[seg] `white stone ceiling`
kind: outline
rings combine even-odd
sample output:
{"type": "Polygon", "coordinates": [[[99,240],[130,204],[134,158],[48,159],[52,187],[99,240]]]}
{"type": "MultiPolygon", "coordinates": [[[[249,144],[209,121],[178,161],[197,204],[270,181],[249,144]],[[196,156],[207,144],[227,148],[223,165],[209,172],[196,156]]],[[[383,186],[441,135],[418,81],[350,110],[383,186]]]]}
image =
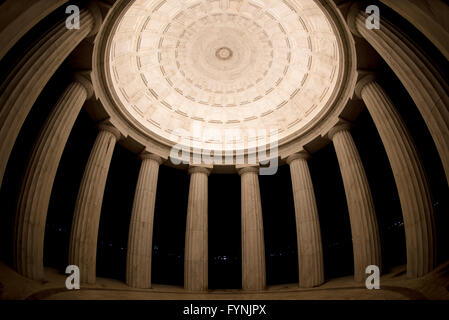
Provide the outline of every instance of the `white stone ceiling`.
{"type": "Polygon", "coordinates": [[[245,132],[262,129],[277,130],[279,139],[290,136],[318,117],[328,105],[329,100],[336,87],[338,75],[341,71],[337,38],[325,14],[313,0],[135,0],[125,13],[112,36],[109,57],[110,76],[119,104],[126,108],[126,112],[153,134],[177,143],[177,135],[182,134],[192,141],[195,147],[210,149],[233,149],[232,145],[219,138],[228,129],[242,129],[241,142],[252,144],[245,132]],[[210,137],[211,132],[220,136],[215,138],[210,137]]]}

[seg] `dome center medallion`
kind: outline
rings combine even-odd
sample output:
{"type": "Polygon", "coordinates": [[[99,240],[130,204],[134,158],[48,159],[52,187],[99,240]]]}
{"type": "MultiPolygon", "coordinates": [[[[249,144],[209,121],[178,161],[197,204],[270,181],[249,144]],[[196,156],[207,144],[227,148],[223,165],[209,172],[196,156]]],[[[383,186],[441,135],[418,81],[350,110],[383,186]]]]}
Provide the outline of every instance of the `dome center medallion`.
{"type": "Polygon", "coordinates": [[[216,57],[221,60],[229,60],[233,55],[233,51],[230,49],[226,47],[222,47],[218,49],[217,49],[216,53],[216,57]]]}

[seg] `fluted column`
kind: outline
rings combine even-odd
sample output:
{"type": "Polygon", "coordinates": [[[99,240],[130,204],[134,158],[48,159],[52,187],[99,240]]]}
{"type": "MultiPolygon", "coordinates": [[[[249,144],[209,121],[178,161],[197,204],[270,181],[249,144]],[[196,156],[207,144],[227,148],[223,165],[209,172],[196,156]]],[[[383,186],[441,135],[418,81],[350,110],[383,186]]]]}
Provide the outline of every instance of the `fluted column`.
{"type": "Polygon", "coordinates": [[[435,225],[430,191],[425,172],[412,139],[401,117],[384,91],[370,74],[361,79],[357,86],[357,93],[364,101],[376,125],[389,159],[397,186],[403,214],[407,248],[407,276],[412,277],[419,277],[431,271],[434,267],[436,262],[435,257],[435,225]]]}
{"type": "Polygon", "coordinates": [[[43,255],[44,237],[47,213],[53,185],[59,163],[71,130],[80,111],[86,99],[92,95],[93,90],[88,79],[79,75],[76,80],[67,87],[46,121],[34,147],[26,172],[19,197],[16,220],[15,241],[15,264],[18,272],[22,275],[32,279],[44,279],[43,255]]]}
{"type": "Polygon", "coordinates": [[[449,15],[449,7],[445,0],[380,0],[385,4],[394,10],[406,19],[424,34],[441,52],[449,61],[449,44],[447,40],[449,37],[449,22],[447,18],[449,15]]]}
{"type": "Polygon", "coordinates": [[[10,154],[22,126],[28,114],[36,100],[47,83],[61,64],[83,39],[95,32],[101,22],[101,14],[97,12],[100,9],[83,9],[80,13],[80,30],[67,30],[64,20],[60,22],[44,35],[41,38],[22,58],[1,87],[0,94],[0,187],[10,154]]]}
{"type": "Polygon", "coordinates": [[[333,140],[343,180],[346,195],[351,227],[354,259],[354,277],[356,281],[361,281],[366,278],[365,268],[370,265],[375,265],[381,267],[381,263],[380,240],[374,204],[366,174],[355,144],[349,131],[349,125],[338,125],[329,132],[329,138],[333,140]]]}
{"type": "Polygon", "coordinates": [[[190,184],[188,204],[186,229],[185,248],[184,277],[184,286],[186,290],[193,291],[206,291],[208,288],[208,177],[210,169],[203,167],[192,167],[189,169],[190,179],[190,184]]]}
{"type": "Polygon", "coordinates": [[[242,242],[242,286],[243,290],[264,290],[266,286],[265,250],[262,211],[259,181],[258,175],[259,171],[259,167],[245,167],[238,170],[241,177],[241,200],[242,242]]]}
{"type": "Polygon", "coordinates": [[[299,286],[303,288],[308,288],[320,285],[324,282],[324,271],[322,245],[319,219],[317,206],[311,177],[307,161],[310,156],[306,151],[289,156],[287,162],[290,167],[295,208],[298,249],[299,275],[299,286]]]}
{"type": "Polygon", "coordinates": [[[151,288],[151,274],[152,248],[154,213],[159,169],[162,159],[158,156],[149,153],[141,154],[142,162],[135,194],[131,218],[128,242],[126,283],[131,287],[140,288],[151,288]]]}
{"type": "Polygon", "coordinates": [[[445,171],[447,182],[449,180],[449,87],[446,82],[432,65],[430,61],[426,58],[414,44],[392,24],[382,17],[380,30],[375,29],[371,30],[367,29],[365,25],[366,17],[365,13],[359,10],[357,6],[353,6],[348,17],[348,23],[351,27],[353,33],[366,39],[379,54],[384,59],[400,80],[414,101],[428,127],[439,153],[445,171]]]}
{"type": "Polygon", "coordinates": [[[69,264],[78,266],[80,270],[81,283],[95,283],[96,275],[96,257],[99,223],[103,197],[109,168],[116,142],[120,137],[118,130],[111,126],[103,124],[99,126],[99,132],[89,157],[81,183],[75,207],[72,225],[69,254],[69,264]]]}
{"type": "Polygon", "coordinates": [[[69,0],[23,0],[19,1],[15,0],[7,0],[3,1],[0,13],[0,42],[2,45],[0,48],[0,60],[4,57],[11,48],[33,27],[40,21],[69,0]]]}

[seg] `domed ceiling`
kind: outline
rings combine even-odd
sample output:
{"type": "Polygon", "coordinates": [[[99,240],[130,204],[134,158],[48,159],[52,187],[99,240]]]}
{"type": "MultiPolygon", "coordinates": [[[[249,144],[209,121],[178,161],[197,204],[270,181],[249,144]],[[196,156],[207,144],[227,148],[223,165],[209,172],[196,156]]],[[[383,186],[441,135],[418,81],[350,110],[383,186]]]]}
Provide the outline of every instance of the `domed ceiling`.
{"type": "Polygon", "coordinates": [[[328,18],[319,5],[313,0],[137,0],[128,5],[110,37],[108,72],[116,102],[127,116],[132,118],[151,134],[177,144],[181,135],[195,147],[213,150],[236,148],[234,143],[257,144],[251,134],[258,130],[268,130],[280,140],[289,137],[320,117],[329,107],[329,101],[336,88],[341,67],[337,37],[328,18]],[[228,131],[238,129],[241,135],[232,143],[224,138],[228,131]]]}

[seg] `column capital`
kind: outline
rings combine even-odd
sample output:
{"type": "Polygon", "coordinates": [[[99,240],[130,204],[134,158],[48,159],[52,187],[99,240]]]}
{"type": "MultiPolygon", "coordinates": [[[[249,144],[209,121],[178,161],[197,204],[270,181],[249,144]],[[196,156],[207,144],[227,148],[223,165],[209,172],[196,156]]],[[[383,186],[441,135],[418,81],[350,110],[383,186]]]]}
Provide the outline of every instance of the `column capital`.
{"type": "Polygon", "coordinates": [[[247,173],[254,173],[258,174],[260,169],[259,166],[244,166],[246,167],[237,168],[238,174],[241,176],[247,173]]]}
{"type": "Polygon", "coordinates": [[[102,123],[98,124],[98,129],[101,131],[106,131],[111,133],[116,137],[117,141],[121,139],[121,134],[119,130],[110,124],[106,122],[100,122],[102,123]]]}
{"type": "Polygon", "coordinates": [[[356,2],[354,2],[351,6],[347,14],[346,18],[347,24],[352,34],[357,37],[362,38],[364,38],[363,37],[358,30],[356,24],[356,18],[361,12],[361,7],[360,3],[356,2]]]}
{"type": "Polygon", "coordinates": [[[358,98],[362,99],[362,94],[364,87],[368,84],[376,81],[377,79],[377,77],[375,73],[374,72],[370,72],[365,74],[358,80],[358,81],[355,88],[355,93],[358,98]]]}
{"type": "Polygon", "coordinates": [[[87,37],[91,37],[96,35],[99,31],[103,23],[103,16],[101,12],[101,10],[98,5],[95,1],[92,1],[88,4],[87,9],[94,19],[94,25],[87,37]]]}
{"type": "Polygon", "coordinates": [[[212,168],[210,168],[203,166],[190,166],[188,170],[188,171],[190,175],[196,173],[202,173],[208,175],[210,175],[212,168]]]}
{"type": "Polygon", "coordinates": [[[145,151],[141,153],[140,152],[139,157],[142,161],[147,160],[151,160],[156,161],[160,166],[164,161],[164,159],[163,159],[159,156],[155,154],[148,152],[145,151]]]}
{"type": "Polygon", "coordinates": [[[338,124],[331,129],[328,133],[328,135],[329,139],[333,140],[333,136],[334,137],[336,133],[343,131],[348,131],[351,129],[352,125],[350,122],[344,121],[346,122],[340,123],[338,124]]]}
{"type": "Polygon", "coordinates": [[[94,91],[92,83],[88,72],[76,72],[73,77],[73,81],[78,83],[82,85],[85,89],[87,94],[86,100],[89,100],[94,95],[94,91]]]}
{"type": "Polygon", "coordinates": [[[308,152],[304,150],[304,151],[299,152],[291,155],[287,157],[287,164],[289,165],[294,161],[299,159],[306,160],[306,161],[310,159],[311,158],[311,154],[308,152]]]}

